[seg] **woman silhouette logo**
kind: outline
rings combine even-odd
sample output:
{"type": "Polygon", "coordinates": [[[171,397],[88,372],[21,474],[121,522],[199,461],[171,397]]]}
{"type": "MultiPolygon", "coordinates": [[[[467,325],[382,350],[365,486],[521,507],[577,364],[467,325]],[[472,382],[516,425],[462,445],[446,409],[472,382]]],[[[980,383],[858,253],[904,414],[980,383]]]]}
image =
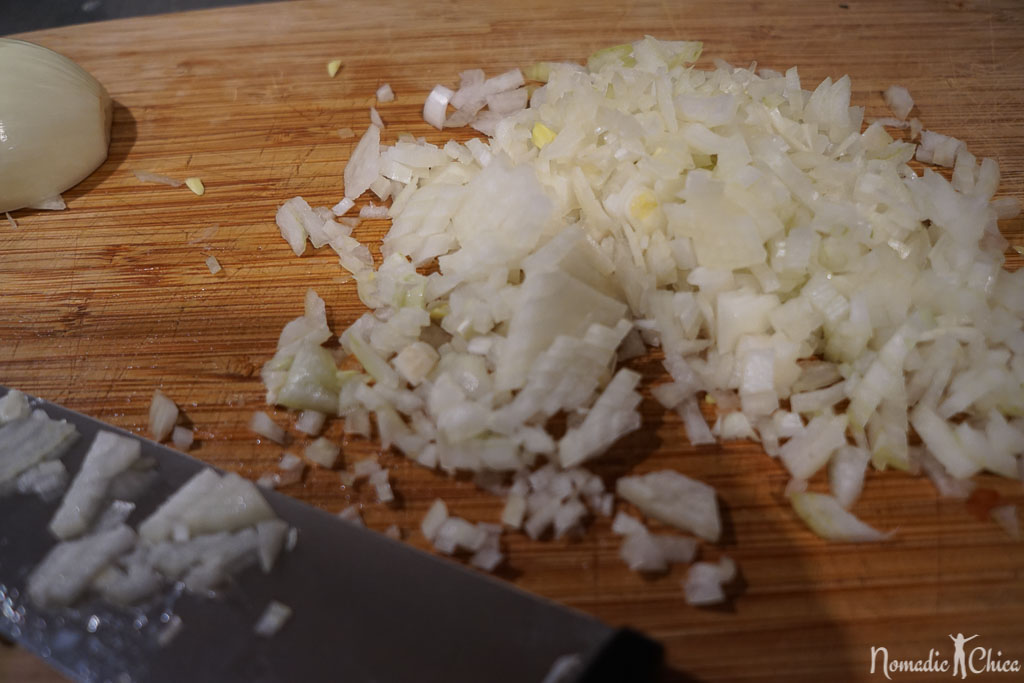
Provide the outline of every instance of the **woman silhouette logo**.
{"type": "Polygon", "coordinates": [[[976,638],[978,634],[966,638],[962,633],[958,633],[955,637],[951,634],[949,634],[950,639],[953,640],[955,648],[954,657],[954,667],[953,674],[954,678],[959,670],[961,679],[966,679],[967,668],[966,665],[966,660],[964,647],[967,642],[976,638]]]}

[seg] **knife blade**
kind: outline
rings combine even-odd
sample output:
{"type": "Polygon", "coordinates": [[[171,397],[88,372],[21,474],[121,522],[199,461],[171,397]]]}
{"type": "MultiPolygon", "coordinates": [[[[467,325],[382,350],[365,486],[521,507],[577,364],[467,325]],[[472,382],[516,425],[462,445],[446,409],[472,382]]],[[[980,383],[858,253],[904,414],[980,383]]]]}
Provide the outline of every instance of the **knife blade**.
{"type": "MultiPolygon", "coordinates": [[[[241,572],[215,600],[168,589],[158,601],[131,610],[92,598],[68,609],[46,611],[24,597],[26,578],[57,541],[45,529],[58,503],[12,492],[0,497],[0,634],[28,649],[75,681],[160,682],[192,681],[271,683],[281,681],[440,682],[542,682],[560,657],[575,657],[579,664],[569,682],[590,683],[601,681],[652,681],[661,669],[662,647],[653,640],[627,629],[616,629],[589,616],[349,522],[274,491],[263,492],[278,516],[298,530],[300,542],[267,575],[254,568],[241,572]],[[291,607],[293,617],[270,639],[254,634],[253,625],[272,599],[291,607]],[[184,623],[179,635],[163,646],[158,641],[174,614],[184,623]]],[[[155,458],[160,479],[138,498],[128,523],[134,526],[206,464],[190,456],[41,399],[32,399],[32,405],[75,425],[81,436],[61,458],[73,476],[97,430],[113,431],[141,441],[143,455],[155,458]]],[[[0,398],[9,391],[0,385],[0,398]]]]}

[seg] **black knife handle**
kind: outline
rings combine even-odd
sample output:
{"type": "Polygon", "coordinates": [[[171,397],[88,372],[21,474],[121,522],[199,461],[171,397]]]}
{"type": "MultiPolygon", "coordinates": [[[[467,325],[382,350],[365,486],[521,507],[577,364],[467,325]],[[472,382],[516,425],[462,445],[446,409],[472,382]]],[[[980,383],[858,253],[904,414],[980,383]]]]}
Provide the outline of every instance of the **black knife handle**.
{"type": "Polygon", "coordinates": [[[624,628],[615,631],[605,643],[592,654],[575,683],[656,683],[662,670],[664,648],[661,644],[640,633],[630,629],[624,628]]]}

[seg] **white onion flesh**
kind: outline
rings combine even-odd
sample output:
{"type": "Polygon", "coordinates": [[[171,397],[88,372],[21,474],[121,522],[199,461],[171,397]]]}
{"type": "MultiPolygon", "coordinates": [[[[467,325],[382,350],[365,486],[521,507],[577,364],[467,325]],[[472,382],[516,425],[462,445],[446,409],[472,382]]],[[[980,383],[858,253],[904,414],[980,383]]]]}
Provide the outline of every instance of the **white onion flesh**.
{"type": "Polygon", "coordinates": [[[663,470],[640,476],[621,477],[616,483],[616,490],[619,496],[630,502],[647,515],[685,531],[689,531],[711,542],[717,542],[721,533],[721,523],[716,495],[712,487],[671,470],[663,470]]]}
{"type": "MultiPolygon", "coordinates": [[[[220,475],[209,469],[202,470],[175,492],[135,530],[125,525],[137,506],[134,501],[119,499],[120,494],[136,497],[152,480],[154,461],[140,458],[141,440],[107,431],[98,431],[78,471],[52,519],[49,529],[60,541],[29,575],[27,593],[34,602],[45,607],[67,607],[89,593],[116,604],[129,606],[145,602],[171,582],[181,581],[185,591],[207,595],[233,574],[257,562],[268,572],[283,547],[294,547],[296,536],[286,523],[278,519],[252,483],[234,474],[220,475]]],[[[35,457],[39,449],[37,433],[46,431],[47,424],[64,425],[50,420],[40,410],[24,418],[18,418],[0,428],[0,443],[35,457]],[[21,435],[23,421],[30,429],[21,435]]],[[[46,460],[21,473],[16,484],[21,492],[50,497],[62,489],[68,474],[61,460],[46,460]]],[[[15,393],[5,406],[19,405],[24,398],[15,393]]],[[[174,636],[174,629],[160,635],[165,642],[174,636]]],[[[25,456],[9,458],[20,463],[25,456]]]]}
{"type": "Polygon", "coordinates": [[[96,575],[110,564],[114,558],[129,550],[135,544],[136,536],[132,529],[123,524],[111,530],[57,544],[30,575],[27,584],[27,593],[34,602],[43,607],[61,607],[70,605],[79,598],[96,575]]]}
{"type": "Polygon", "coordinates": [[[423,115],[425,121],[439,130],[443,129],[446,116],[447,107],[454,93],[451,89],[441,85],[437,85],[431,92],[424,104],[423,115]]]}
{"type": "Polygon", "coordinates": [[[811,492],[803,492],[790,495],[790,501],[797,514],[816,534],[828,540],[843,542],[862,542],[879,541],[888,538],[889,534],[878,531],[864,523],[842,507],[838,500],[832,496],[811,492]]]}
{"type": "Polygon", "coordinates": [[[887,106],[898,119],[905,120],[914,106],[913,98],[905,87],[897,85],[892,85],[883,93],[883,97],[887,106]]]}
{"type": "Polygon", "coordinates": [[[333,468],[340,454],[340,446],[321,436],[315,440],[306,447],[304,454],[306,458],[325,468],[329,469],[333,468]]]}
{"type": "Polygon", "coordinates": [[[62,200],[48,206],[49,202],[90,175],[107,157],[112,119],[112,101],[103,86],[85,70],[66,57],[41,46],[14,39],[0,38],[0,91],[8,93],[0,105],[0,198],[0,211],[12,211],[26,207],[63,208],[62,200]]]}
{"type": "Polygon", "coordinates": [[[179,409],[175,403],[159,390],[155,390],[149,409],[149,431],[153,439],[159,442],[164,441],[171,433],[178,419],[179,409]]]}
{"type": "Polygon", "coordinates": [[[258,635],[264,637],[270,637],[276,634],[285,624],[292,614],[291,608],[277,601],[272,601],[266,608],[254,627],[254,632],[258,635]]]}
{"type": "Polygon", "coordinates": [[[255,411],[250,419],[249,428],[254,432],[269,439],[274,442],[283,445],[287,443],[288,439],[286,431],[276,423],[273,420],[266,412],[260,411],[255,411]]]}
{"type": "Polygon", "coordinates": [[[19,492],[37,495],[46,501],[54,499],[65,491],[68,481],[68,473],[61,460],[49,460],[38,464],[19,475],[17,479],[16,486],[19,492]]]}
{"type": "MultiPolygon", "coordinates": [[[[52,420],[39,410],[25,416],[13,417],[0,428],[0,484],[7,482],[40,463],[57,456],[77,439],[78,433],[74,426],[63,421],[52,420]]],[[[24,411],[21,402],[16,398],[5,405],[9,415],[23,415],[24,411]]]]}
{"type": "Polygon", "coordinates": [[[327,417],[324,413],[313,410],[303,410],[300,414],[295,423],[295,428],[299,431],[312,436],[318,435],[322,430],[327,417]]]}
{"type": "Polygon", "coordinates": [[[395,95],[390,84],[384,83],[376,91],[375,95],[378,102],[385,103],[394,101],[395,95]]]}
{"type": "Polygon", "coordinates": [[[221,265],[215,256],[211,255],[206,258],[205,263],[209,271],[213,275],[215,275],[223,269],[221,265]]]}
{"type": "Polygon", "coordinates": [[[718,563],[702,562],[695,563],[690,567],[683,585],[687,604],[698,606],[707,606],[722,603],[727,599],[723,584],[727,584],[735,578],[736,569],[735,564],[730,558],[722,557],[718,563]]]}
{"type": "Polygon", "coordinates": [[[96,435],[85,456],[80,470],[76,475],[49,525],[50,531],[58,538],[64,540],[79,536],[88,529],[106,497],[110,483],[115,477],[129,468],[140,458],[142,444],[136,439],[101,430],[96,435]]]}

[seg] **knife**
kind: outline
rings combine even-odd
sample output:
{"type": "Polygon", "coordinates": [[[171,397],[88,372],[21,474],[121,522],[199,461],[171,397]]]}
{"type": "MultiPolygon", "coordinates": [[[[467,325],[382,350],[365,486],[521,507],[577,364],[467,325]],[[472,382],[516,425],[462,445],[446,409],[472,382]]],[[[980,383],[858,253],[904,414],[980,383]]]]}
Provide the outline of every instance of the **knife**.
{"type": "MultiPolygon", "coordinates": [[[[298,530],[298,546],[281,557],[269,575],[254,568],[239,573],[215,600],[168,589],[158,602],[130,610],[90,598],[69,609],[45,610],[24,597],[26,578],[56,542],[46,528],[59,502],[11,492],[0,498],[0,634],[28,649],[75,681],[125,683],[199,682],[248,683],[343,681],[362,683],[542,683],[558,662],[575,661],[574,673],[558,681],[581,683],[653,681],[661,670],[662,645],[635,631],[614,628],[584,614],[523,591],[497,579],[427,553],[273,491],[263,493],[279,517],[298,530]],[[282,629],[270,639],[256,635],[252,629],[266,605],[275,599],[294,611],[282,629]],[[184,626],[173,640],[161,646],[160,635],[175,615],[184,626]]],[[[81,436],[61,458],[73,476],[96,432],[103,429],[140,440],[143,454],[155,458],[160,479],[138,498],[128,523],[134,526],[206,464],[190,456],[41,399],[31,399],[32,406],[75,425],[81,436]]],[[[9,391],[0,385],[0,398],[9,391]]]]}

